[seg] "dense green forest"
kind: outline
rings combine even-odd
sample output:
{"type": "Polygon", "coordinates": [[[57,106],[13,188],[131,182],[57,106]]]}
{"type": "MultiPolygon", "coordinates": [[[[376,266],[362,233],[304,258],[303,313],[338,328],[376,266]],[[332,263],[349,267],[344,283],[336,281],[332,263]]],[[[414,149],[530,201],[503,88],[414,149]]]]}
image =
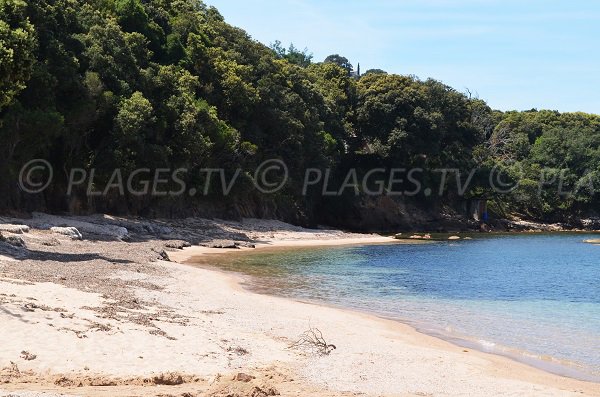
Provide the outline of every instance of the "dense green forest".
{"type": "MultiPolygon", "coordinates": [[[[375,68],[357,77],[349,60],[336,54],[319,63],[307,52],[276,42],[269,47],[252,40],[245,31],[227,24],[218,10],[195,0],[0,0],[0,207],[6,210],[128,213],[147,216],[181,216],[193,214],[221,216],[267,216],[306,224],[324,222],[360,228],[365,207],[382,207],[378,200],[350,190],[341,197],[322,197],[320,187],[314,185],[304,196],[302,182],[307,168],[333,169],[333,179],[341,184],[348,169],[355,167],[361,175],[373,168],[424,168],[423,183],[438,187],[441,175],[433,170],[446,167],[463,170],[463,183],[471,169],[478,170],[464,194],[459,194],[449,183],[441,196],[419,192],[409,197],[390,197],[398,208],[414,207],[429,213],[441,213],[452,207],[460,213],[461,202],[470,197],[489,197],[494,217],[514,214],[538,220],[561,221],[596,215],[598,200],[593,185],[600,186],[600,116],[580,113],[563,114],[553,111],[501,112],[438,81],[388,73],[375,68]],[[112,193],[104,197],[88,197],[85,187],[67,194],[67,181],[71,167],[95,168],[95,185],[107,184],[115,168],[132,171],[139,168],[189,168],[185,183],[202,185],[204,176],[192,170],[223,167],[233,173],[239,168],[245,171],[229,196],[223,198],[218,185],[200,197],[157,197],[112,193]],[[276,194],[263,194],[251,188],[251,171],[265,159],[282,159],[289,168],[290,182],[276,194]],[[36,158],[47,159],[55,169],[55,182],[43,193],[32,195],[21,192],[16,181],[23,163],[36,158]],[[487,174],[501,169],[504,180],[519,182],[516,189],[500,194],[491,188],[487,174]]],[[[392,228],[399,218],[380,217],[381,228],[392,228]]]]}

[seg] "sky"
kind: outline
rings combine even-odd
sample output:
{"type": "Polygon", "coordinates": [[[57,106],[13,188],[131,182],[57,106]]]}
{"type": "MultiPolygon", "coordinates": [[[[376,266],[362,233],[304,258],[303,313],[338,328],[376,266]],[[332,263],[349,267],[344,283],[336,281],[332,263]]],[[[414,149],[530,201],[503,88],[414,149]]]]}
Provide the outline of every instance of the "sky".
{"type": "Polygon", "coordinates": [[[307,48],[314,56],[314,61],[322,61],[328,55],[338,53],[348,58],[353,65],[360,63],[362,72],[374,67],[393,73],[415,75],[422,79],[432,77],[462,92],[469,90],[495,109],[512,110],[544,109],[600,113],[600,2],[593,0],[366,0],[362,1],[320,0],[205,0],[207,4],[215,6],[229,23],[244,29],[255,39],[268,45],[278,39],[286,46],[291,42],[298,48],[307,48]]]}

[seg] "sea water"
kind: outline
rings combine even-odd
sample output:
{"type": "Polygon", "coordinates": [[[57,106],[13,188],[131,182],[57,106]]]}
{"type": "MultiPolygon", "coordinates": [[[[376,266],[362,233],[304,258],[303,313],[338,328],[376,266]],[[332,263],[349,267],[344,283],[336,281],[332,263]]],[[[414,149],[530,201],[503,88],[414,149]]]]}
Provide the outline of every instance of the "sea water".
{"type": "Polygon", "coordinates": [[[249,279],[250,287],[260,292],[313,302],[318,302],[365,311],[411,324],[421,331],[441,337],[462,345],[512,357],[560,374],[593,381],[600,381],[600,247],[582,242],[595,237],[580,234],[494,236],[470,240],[409,245],[405,244],[301,249],[265,252],[228,258],[224,268],[254,276],[249,279]]]}

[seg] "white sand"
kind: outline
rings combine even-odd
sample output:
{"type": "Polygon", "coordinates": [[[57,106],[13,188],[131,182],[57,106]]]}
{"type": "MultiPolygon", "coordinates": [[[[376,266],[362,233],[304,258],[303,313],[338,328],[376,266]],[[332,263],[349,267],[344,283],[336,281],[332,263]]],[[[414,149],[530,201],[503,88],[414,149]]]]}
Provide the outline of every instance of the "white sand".
{"type": "MultiPolygon", "coordinates": [[[[150,334],[144,326],[99,317],[97,313],[82,307],[95,307],[106,303],[100,295],[49,283],[33,285],[16,280],[0,279],[0,368],[16,362],[20,372],[36,374],[32,384],[12,380],[1,388],[8,390],[32,390],[82,396],[130,396],[181,395],[181,387],[145,387],[125,384],[112,387],[62,387],[53,384],[59,374],[74,377],[143,377],[171,371],[198,376],[198,382],[186,388],[202,396],[237,395],[227,391],[244,383],[229,384],[232,374],[243,372],[258,377],[250,383],[266,382],[285,396],[330,396],[353,395],[382,396],[600,396],[600,385],[556,376],[501,357],[468,350],[420,333],[405,325],[358,313],[256,294],[242,289],[237,276],[176,263],[160,262],[156,265],[166,271],[160,276],[126,271],[113,275],[124,280],[150,281],[161,286],[163,290],[137,289],[139,298],[173,310],[189,322],[183,325],[165,317],[154,319],[171,339],[150,334]],[[329,342],[338,348],[327,357],[287,349],[309,326],[318,327],[329,342]],[[26,361],[20,357],[22,350],[37,355],[36,360],[26,361]],[[22,309],[30,302],[45,308],[29,312],[22,309]]],[[[301,234],[286,240],[266,241],[258,247],[374,243],[390,243],[390,239],[371,236],[313,240],[301,234]]],[[[193,247],[170,256],[181,261],[200,255],[222,253],[228,251],[193,247]]],[[[236,394],[250,397],[253,392],[249,390],[236,394]]]]}
{"type": "Polygon", "coordinates": [[[319,240],[313,236],[304,236],[301,234],[295,234],[294,238],[288,234],[284,238],[274,237],[261,239],[255,244],[255,248],[224,249],[199,246],[189,247],[177,252],[169,252],[169,258],[174,261],[179,263],[192,262],[195,260],[203,261],[200,257],[207,256],[229,254],[237,254],[264,249],[306,248],[315,247],[340,246],[390,244],[403,244],[428,243],[425,241],[416,241],[398,240],[389,237],[374,235],[350,235],[350,237],[338,236],[334,238],[325,236],[319,240]]]}

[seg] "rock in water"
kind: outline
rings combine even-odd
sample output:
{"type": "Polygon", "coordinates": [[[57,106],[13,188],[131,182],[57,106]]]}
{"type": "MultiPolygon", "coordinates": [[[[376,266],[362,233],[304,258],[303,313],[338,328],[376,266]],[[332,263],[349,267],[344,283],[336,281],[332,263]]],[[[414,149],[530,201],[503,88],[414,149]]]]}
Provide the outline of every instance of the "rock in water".
{"type": "Polygon", "coordinates": [[[600,239],[592,239],[588,240],[584,240],[585,243],[599,245],[600,243],[600,239]]]}
{"type": "Polygon", "coordinates": [[[67,236],[74,240],[82,240],[83,238],[79,230],[74,227],[51,227],[51,232],[67,236]]]}

